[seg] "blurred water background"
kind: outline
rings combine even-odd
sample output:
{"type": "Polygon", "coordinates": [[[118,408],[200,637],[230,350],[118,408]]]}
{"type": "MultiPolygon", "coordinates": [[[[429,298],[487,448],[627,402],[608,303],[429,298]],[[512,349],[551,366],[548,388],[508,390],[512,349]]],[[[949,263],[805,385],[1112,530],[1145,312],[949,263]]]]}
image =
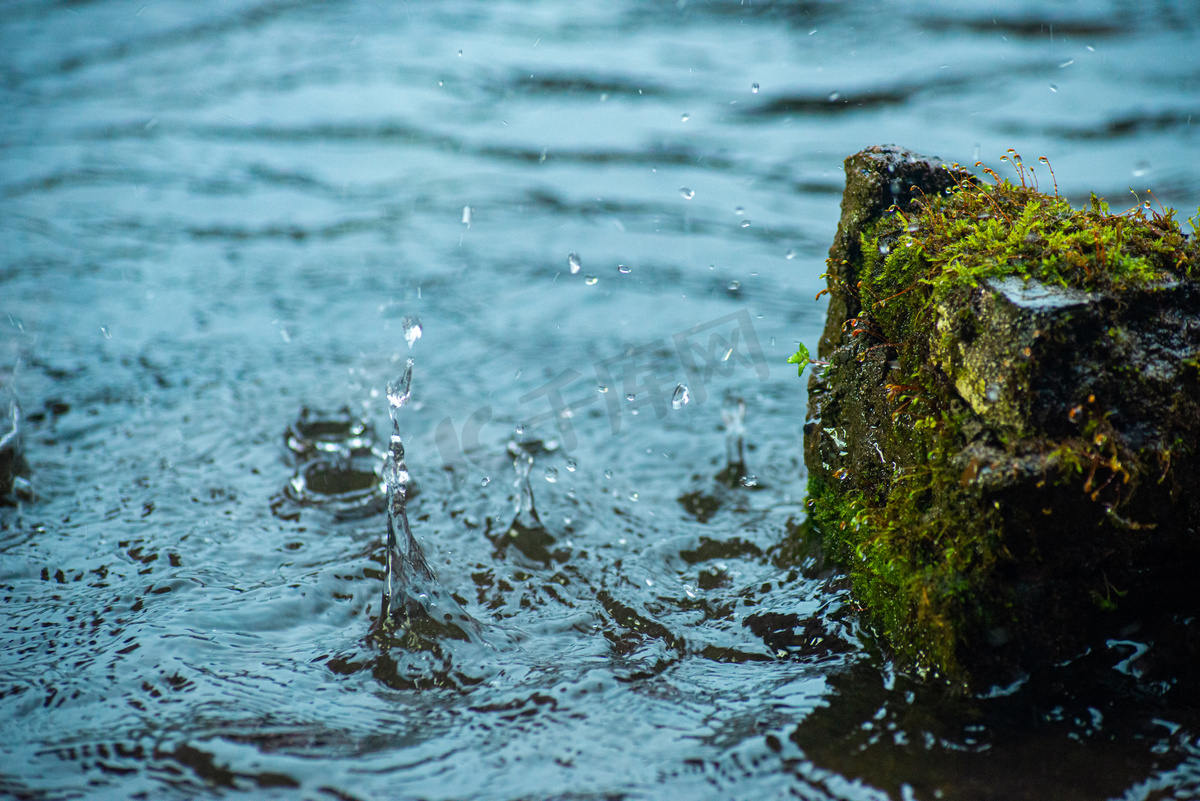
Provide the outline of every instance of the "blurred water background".
{"type": "Polygon", "coordinates": [[[980,158],[998,170],[1007,147],[1053,163],[1059,189],[1081,205],[1093,190],[1123,209],[1152,194],[1189,217],[1200,204],[1200,2],[781,2],[613,0],[609,2],[7,2],[0,6],[0,392],[19,401],[34,498],[0,510],[0,794],[13,797],[515,799],[1148,799],[1200,797],[1200,727],[1193,676],[1150,683],[1135,666],[1155,649],[1140,633],[1099,644],[1050,678],[955,701],[895,669],[858,623],[842,582],[804,542],[803,382],[785,362],[799,341],[815,347],[825,307],[814,299],[838,217],[843,158],[866,146],[891,142],[968,165],[980,158]],[[399,417],[417,493],[408,506],[414,532],[444,590],[491,631],[486,642],[452,640],[386,648],[364,639],[380,605],[384,523],[378,472],[389,426],[384,388],[414,358],[412,400],[399,417]],[[543,531],[514,537],[526,469],[543,531]],[[724,473],[740,411],[744,404],[745,477],[724,473]]]}

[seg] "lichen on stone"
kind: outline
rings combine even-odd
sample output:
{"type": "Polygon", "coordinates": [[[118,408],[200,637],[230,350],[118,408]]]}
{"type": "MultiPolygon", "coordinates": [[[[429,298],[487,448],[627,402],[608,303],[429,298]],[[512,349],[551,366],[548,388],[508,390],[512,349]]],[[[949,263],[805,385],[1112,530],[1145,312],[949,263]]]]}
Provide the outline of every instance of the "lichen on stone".
{"type": "Polygon", "coordinates": [[[828,263],[829,318],[817,355],[829,366],[813,371],[805,436],[811,515],[828,554],[848,568],[856,595],[879,634],[902,661],[962,685],[1071,655],[1115,604],[1136,605],[1144,590],[1160,591],[1183,564],[1200,567],[1200,295],[1197,241],[1184,235],[1171,212],[1141,203],[1118,215],[1094,195],[1088,209],[1074,209],[1062,196],[1039,191],[1033,171],[1009,154],[1021,183],[976,178],[964,169],[890,147],[878,147],[849,157],[842,219],[828,263]]]}

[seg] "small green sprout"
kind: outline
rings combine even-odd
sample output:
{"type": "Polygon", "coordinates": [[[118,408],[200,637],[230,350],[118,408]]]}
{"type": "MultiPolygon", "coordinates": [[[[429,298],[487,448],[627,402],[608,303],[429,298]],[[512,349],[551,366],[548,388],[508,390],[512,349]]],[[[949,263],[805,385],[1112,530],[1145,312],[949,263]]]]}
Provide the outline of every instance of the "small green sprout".
{"type": "Polygon", "coordinates": [[[797,351],[787,359],[787,364],[798,364],[798,377],[802,375],[804,369],[810,362],[810,354],[808,348],[801,343],[797,343],[797,351]]]}

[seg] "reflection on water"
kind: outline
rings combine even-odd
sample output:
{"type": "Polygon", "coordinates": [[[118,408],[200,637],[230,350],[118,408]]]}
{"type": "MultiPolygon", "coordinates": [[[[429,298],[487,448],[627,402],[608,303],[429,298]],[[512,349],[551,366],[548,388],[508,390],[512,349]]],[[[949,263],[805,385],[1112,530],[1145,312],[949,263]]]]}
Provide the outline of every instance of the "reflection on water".
{"type": "Polygon", "coordinates": [[[346,3],[271,2],[50,4],[21,0],[0,14],[0,397],[16,393],[29,483],[0,513],[0,582],[5,608],[0,665],[0,793],[16,796],[192,797],[231,790],[294,797],[557,798],[1151,798],[1200,796],[1197,686],[1185,667],[1200,657],[1195,620],[1169,608],[1067,664],[980,698],[952,699],[895,670],[860,627],[844,584],[807,539],[801,450],[804,392],[786,357],[820,336],[823,261],[836,225],[844,156],[887,141],[962,163],[998,162],[1008,147],[1052,161],[1062,193],[1082,203],[1093,189],[1119,208],[1132,188],[1190,212],[1200,203],[1195,3],[929,3],[904,8],[874,2],[346,3]],[[414,355],[419,381],[396,421],[405,452],[384,468],[387,385],[414,355]]]}

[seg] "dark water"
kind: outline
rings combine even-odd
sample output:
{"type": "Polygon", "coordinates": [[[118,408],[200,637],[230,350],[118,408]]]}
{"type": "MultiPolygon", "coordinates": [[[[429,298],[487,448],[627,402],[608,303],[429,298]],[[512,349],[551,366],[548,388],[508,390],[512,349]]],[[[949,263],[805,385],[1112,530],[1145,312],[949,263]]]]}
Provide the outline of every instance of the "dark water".
{"type": "Polygon", "coordinates": [[[9,2],[0,7],[0,390],[21,400],[35,500],[0,511],[0,794],[26,798],[252,796],[331,798],[1163,799],[1200,797],[1200,732],[1195,676],[1154,677],[1150,622],[1043,676],[982,698],[951,699],[896,671],[859,626],[843,585],[804,544],[803,384],[785,362],[798,340],[815,345],[825,308],[813,300],[836,223],[845,155],[887,141],[956,161],[998,163],[1007,147],[1052,160],[1060,189],[1080,201],[1093,189],[1123,208],[1146,189],[1187,216],[1200,202],[1200,3],[1149,3],[619,2],[172,3],[9,2]],[[412,399],[399,416],[416,493],[407,512],[447,604],[482,622],[480,634],[457,638],[445,629],[391,643],[368,639],[384,577],[382,462],[389,429],[385,388],[413,357],[412,399]],[[746,478],[725,476],[728,397],[745,399],[746,478]],[[513,463],[529,468],[540,529],[523,512],[513,463]],[[339,430],[358,449],[306,450],[306,436],[339,430]],[[408,349],[404,316],[419,316],[423,335],[408,349]],[[690,401],[674,409],[670,398],[683,382],[690,401]]]}

